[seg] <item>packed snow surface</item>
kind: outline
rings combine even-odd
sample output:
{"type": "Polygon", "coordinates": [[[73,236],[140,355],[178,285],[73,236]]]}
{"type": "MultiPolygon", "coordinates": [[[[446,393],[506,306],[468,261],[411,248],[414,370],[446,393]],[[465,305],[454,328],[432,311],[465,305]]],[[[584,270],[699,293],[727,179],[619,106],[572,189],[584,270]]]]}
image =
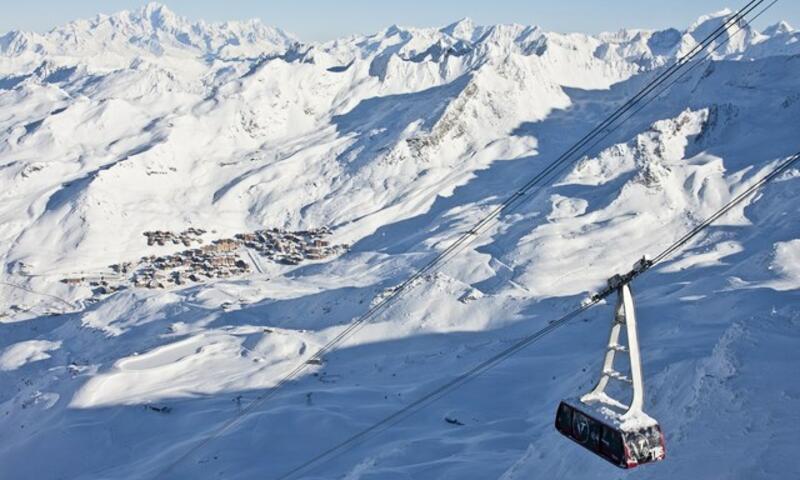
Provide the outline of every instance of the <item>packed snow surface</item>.
{"type": "Polygon", "coordinates": [[[60,348],[61,342],[54,342],[43,340],[29,340],[14,344],[6,348],[0,355],[0,370],[8,371],[17,369],[27,363],[50,358],[48,351],[60,348]]]}
{"type": "MultiPolygon", "coordinates": [[[[645,253],[656,254],[800,148],[800,33],[784,22],[763,30],[730,28],[710,60],[696,66],[660,97],[506,215],[438,273],[426,276],[411,292],[262,404],[252,403],[505,198],[732,14],[729,10],[705,16],[686,29],[631,30],[595,35],[553,33],[525,25],[478,26],[466,19],[440,29],[393,26],[374,34],[312,44],[256,21],[217,24],[189,21],[156,3],[139,10],[77,21],[43,34],[10,31],[0,39],[0,479],[272,479],[453,378],[576,306],[613,274],[625,272],[645,253]],[[173,466],[175,461],[234,417],[240,420],[173,466]],[[175,240],[149,243],[144,232],[175,240]],[[329,245],[343,246],[332,256],[318,253],[329,245]],[[326,238],[313,240],[308,232],[325,228],[326,238]]],[[[634,283],[647,392],[645,410],[666,432],[667,461],[633,472],[640,479],[799,478],[800,365],[800,171],[791,170],[723,217],[683,250],[634,283]]],[[[587,393],[599,372],[613,307],[599,306],[402,423],[308,472],[302,478],[393,479],[628,478],[618,470],[557,434],[552,425],[558,400],[587,393]]]]}

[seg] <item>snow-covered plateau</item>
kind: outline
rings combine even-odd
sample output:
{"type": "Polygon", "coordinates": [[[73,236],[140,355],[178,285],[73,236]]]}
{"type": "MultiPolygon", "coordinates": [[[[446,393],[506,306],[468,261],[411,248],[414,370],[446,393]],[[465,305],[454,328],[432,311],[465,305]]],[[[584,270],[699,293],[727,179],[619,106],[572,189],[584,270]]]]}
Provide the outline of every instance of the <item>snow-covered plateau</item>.
{"type": "MultiPolygon", "coordinates": [[[[560,34],[525,25],[478,26],[466,19],[440,29],[393,26],[374,34],[313,44],[256,21],[216,23],[192,22],[155,3],[138,10],[73,22],[44,34],[13,31],[0,39],[0,479],[273,479],[443,384],[580,304],[613,274],[627,271],[642,254],[659,252],[800,148],[800,33],[782,21],[762,31],[731,28],[711,56],[511,213],[391,307],[262,403],[252,405],[279,381],[566,149],[731,15],[731,10],[704,16],[686,29],[629,30],[597,35],[560,34]]],[[[617,469],[559,435],[552,426],[558,401],[586,392],[598,377],[614,301],[605,302],[406,420],[302,475],[313,479],[800,479],[800,195],[800,170],[788,171],[702,233],[683,250],[634,282],[646,385],[645,409],[666,432],[667,460],[628,472],[617,469]]]]}

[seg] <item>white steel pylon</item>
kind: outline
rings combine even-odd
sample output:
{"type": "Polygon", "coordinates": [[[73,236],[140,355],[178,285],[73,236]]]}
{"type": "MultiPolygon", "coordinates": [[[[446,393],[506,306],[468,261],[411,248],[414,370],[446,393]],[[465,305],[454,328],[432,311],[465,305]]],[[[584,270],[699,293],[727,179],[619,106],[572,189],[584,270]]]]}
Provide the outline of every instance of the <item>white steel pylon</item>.
{"type": "Polygon", "coordinates": [[[635,309],[633,297],[628,283],[619,276],[614,276],[609,281],[609,287],[615,289],[617,293],[617,302],[606,351],[599,380],[591,392],[580,398],[582,402],[598,401],[623,406],[622,403],[608,396],[605,391],[610,380],[614,380],[629,384],[633,390],[631,402],[622,418],[623,419],[643,414],[644,396],[644,387],[638,339],[635,309]],[[615,361],[618,353],[629,355],[630,377],[615,369],[615,361]],[[627,344],[621,344],[621,333],[623,326],[626,330],[627,344]]]}
{"type": "Polygon", "coordinates": [[[638,465],[664,459],[666,450],[663,433],[658,422],[643,411],[644,399],[644,388],[637,330],[635,308],[630,286],[631,280],[653,265],[645,256],[626,275],[616,275],[609,280],[606,288],[591,297],[591,302],[595,303],[613,294],[617,293],[617,302],[599,380],[590,392],[580,397],[562,400],[557,411],[555,426],[559,432],[589,450],[621,468],[632,468],[638,465]],[[631,401],[627,405],[609,396],[605,391],[612,380],[621,382],[632,389],[631,401]],[[629,360],[629,376],[622,373],[614,366],[619,354],[627,355],[629,360]]]}

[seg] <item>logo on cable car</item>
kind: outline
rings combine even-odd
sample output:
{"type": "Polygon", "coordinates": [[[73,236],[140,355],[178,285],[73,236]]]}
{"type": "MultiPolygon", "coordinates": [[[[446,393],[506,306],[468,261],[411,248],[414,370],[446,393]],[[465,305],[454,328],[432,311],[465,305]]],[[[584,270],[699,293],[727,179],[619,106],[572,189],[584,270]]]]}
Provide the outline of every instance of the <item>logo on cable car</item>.
{"type": "Polygon", "coordinates": [[[577,412],[575,412],[573,424],[573,430],[575,437],[575,439],[581,443],[587,442],[589,438],[590,426],[587,417],[577,412]]]}

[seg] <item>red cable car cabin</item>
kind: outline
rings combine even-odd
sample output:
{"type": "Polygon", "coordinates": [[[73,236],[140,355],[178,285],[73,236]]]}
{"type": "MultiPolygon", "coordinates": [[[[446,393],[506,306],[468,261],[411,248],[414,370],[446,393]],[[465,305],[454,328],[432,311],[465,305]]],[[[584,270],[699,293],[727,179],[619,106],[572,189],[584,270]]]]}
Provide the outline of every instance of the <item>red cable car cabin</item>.
{"type": "Polygon", "coordinates": [[[644,391],[633,298],[629,285],[630,280],[639,272],[647,268],[649,261],[645,258],[635,264],[633,271],[623,276],[617,275],[608,280],[608,287],[596,297],[603,298],[616,291],[618,299],[600,378],[592,391],[578,398],[563,400],[560,404],[556,415],[555,426],[558,431],[572,440],[620,468],[632,468],[639,465],[664,459],[666,451],[663,433],[658,423],[643,411],[644,391]],[[625,384],[629,384],[632,390],[632,399],[629,406],[607,395],[606,390],[611,380],[625,384]],[[620,352],[629,355],[630,377],[615,369],[615,355],[620,352]],[[621,340],[623,329],[627,340],[625,345],[621,340]]]}
{"type": "Polygon", "coordinates": [[[657,423],[630,431],[621,430],[619,423],[610,420],[599,415],[588,414],[585,407],[581,409],[576,407],[576,403],[583,404],[578,400],[563,400],[559,406],[555,422],[555,426],[558,431],[572,440],[615,465],[621,468],[628,469],[643,464],[661,460],[665,457],[664,437],[660,427],[657,423]]]}

